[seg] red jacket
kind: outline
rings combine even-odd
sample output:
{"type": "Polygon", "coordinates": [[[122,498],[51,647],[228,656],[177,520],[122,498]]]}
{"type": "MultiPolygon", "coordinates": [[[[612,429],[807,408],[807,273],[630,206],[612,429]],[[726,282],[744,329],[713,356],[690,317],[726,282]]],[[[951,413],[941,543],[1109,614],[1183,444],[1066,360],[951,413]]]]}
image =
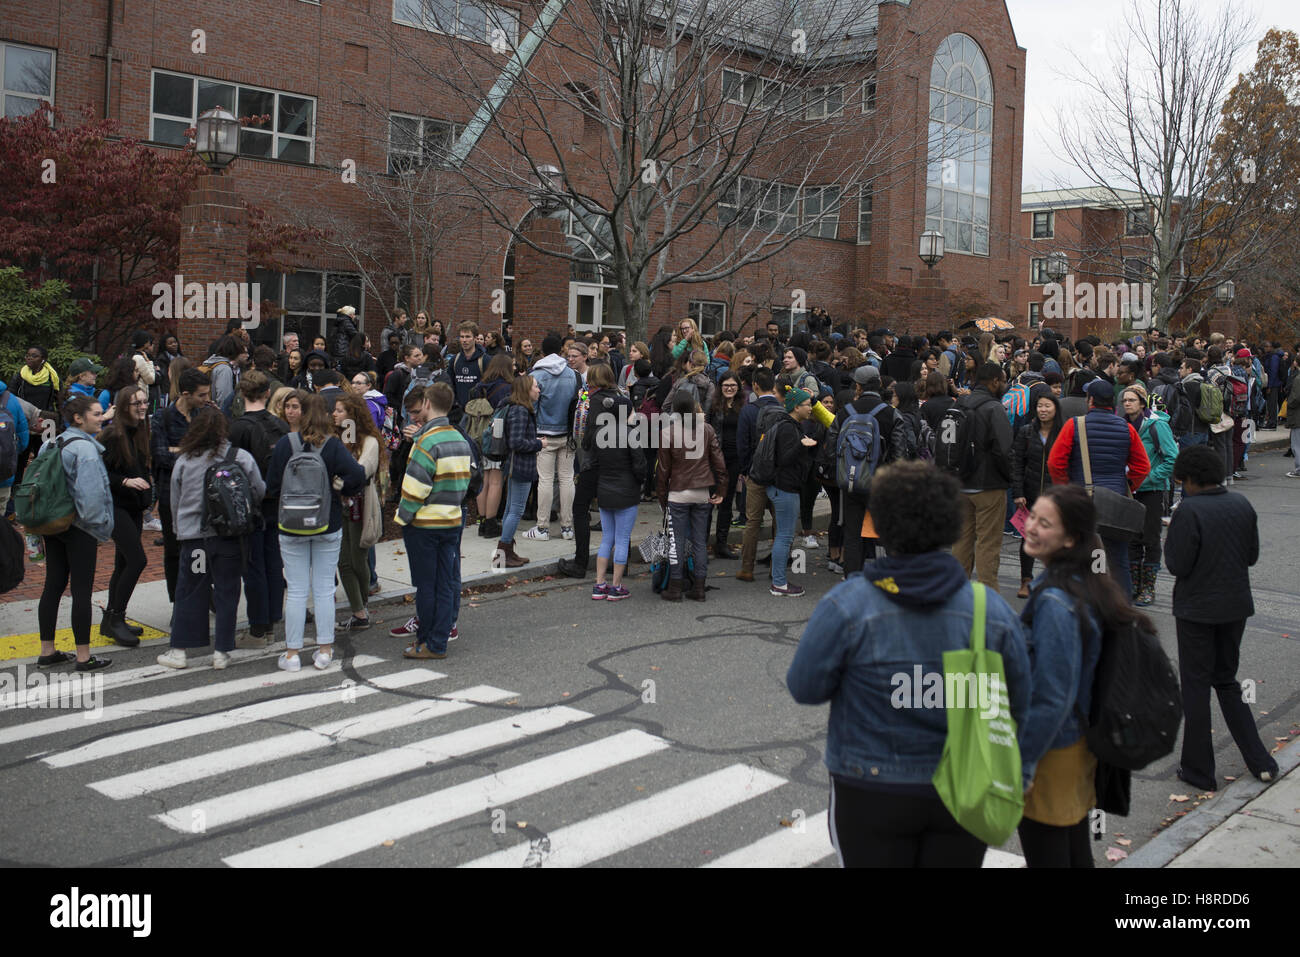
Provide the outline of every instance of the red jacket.
{"type": "MultiPolygon", "coordinates": [[[[1080,456],[1076,454],[1076,427],[1074,418],[1065,421],[1048,457],[1048,467],[1055,484],[1083,484],[1083,477],[1080,456]]],[[[1144,447],[1138,434],[1127,420],[1116,417],[1118,422],[1122,422],[1128,434],[1126,478],[1131,491],[1135,491],[1142,485],[1150,471],[1150,463],[1144,447]]],[[[1097,441],[1103,437],[1095,435],[1089,422],[1089,448],[1094,469],[1094,484],[1109,488],[1112,483],[1105,480],[1104,471],[1098,468],[1102,443],[1097,441]]],[[[1103,414],[1114,416],[1109,411],[1103,414]]]]}

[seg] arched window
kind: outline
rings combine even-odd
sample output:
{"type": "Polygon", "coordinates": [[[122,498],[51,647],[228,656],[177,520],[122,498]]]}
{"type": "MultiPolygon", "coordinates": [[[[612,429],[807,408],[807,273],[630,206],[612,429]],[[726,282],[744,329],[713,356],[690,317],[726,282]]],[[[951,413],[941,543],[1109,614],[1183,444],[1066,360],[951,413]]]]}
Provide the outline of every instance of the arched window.
{"type": "Polygon", "coordinates": [[[974,39],[963,34],[951,34],[940,45],[932,63],[927,181],[926,228],[943,232],[946,251],[988,256],[989,241],[993,90],[987,61],[974,39]]]}

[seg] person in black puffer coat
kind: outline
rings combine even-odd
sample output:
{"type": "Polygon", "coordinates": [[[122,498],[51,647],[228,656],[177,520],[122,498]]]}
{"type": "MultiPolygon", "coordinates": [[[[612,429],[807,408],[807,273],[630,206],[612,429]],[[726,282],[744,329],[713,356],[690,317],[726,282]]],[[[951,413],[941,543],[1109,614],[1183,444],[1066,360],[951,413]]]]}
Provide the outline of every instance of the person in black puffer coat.
{"type": "Polygon", "coordinates": [[[733,514],[732,507],[740,472],[737,433],[740,413],[746,404],[746,399],[737,373],[727,371],[722,374],[718,383],[718,393],[706,420],[717,434],[723,453],[728,476],[727,488],[722,502],[717,508],[717,522],[715,536],[714,554],[721,559],[736,559],[736,554],[729,547],[728,540],[733,514]]]}
{"type": "Polygon", "coordinates": [[[115,559],[100,634],[125,647],[136,647],[143,629],[125,624],[125,613],[130,599],[147,562],[142,543],[143,515],[152,503],[148,390],[140,385],[132,385],[119,390],[115,404],[114,421],[100,435],[113,503],[115,559]]]}
{"type": "Polygon", "coordinates": [[[630,596],[623,583],[629,556],[631,534],[635,524],[645,469],[645,455],[628,426],[633,410],[631,401],[617,390],[613,371],[606,363],[596,363],[589,368],[587,382],[590,400],[588,425],[583,435],[584,463],[589,462],[597,472],[596,495],[600,508],[602,538],[597,557],[593,599],[617,601],[630,596]],[[605,582],[611,559],[613,566],[612,584],[605,582]]]}

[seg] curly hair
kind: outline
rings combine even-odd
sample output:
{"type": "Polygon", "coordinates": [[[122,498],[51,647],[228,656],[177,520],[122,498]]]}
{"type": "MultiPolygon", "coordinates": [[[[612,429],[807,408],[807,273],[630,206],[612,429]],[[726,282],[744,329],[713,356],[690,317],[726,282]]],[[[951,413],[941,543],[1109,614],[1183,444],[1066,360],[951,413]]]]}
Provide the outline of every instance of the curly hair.
{"type": "Polygon", "coordinates": [[[887,551],[892,554],[920,554],[948,547],[956,542],[962,527],[960,486],[955,478],[922,461],[906,461],[883,467],[872,479],[870,512],[878,536],[887,551]]]}

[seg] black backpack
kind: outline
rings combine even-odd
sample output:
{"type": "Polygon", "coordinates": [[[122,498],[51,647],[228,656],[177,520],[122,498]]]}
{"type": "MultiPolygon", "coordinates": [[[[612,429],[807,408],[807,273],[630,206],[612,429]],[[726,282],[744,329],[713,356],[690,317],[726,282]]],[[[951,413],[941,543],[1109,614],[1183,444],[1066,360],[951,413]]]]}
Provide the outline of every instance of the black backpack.
{"type": "Polygon", "coordinates": [[[0,595],[16,588],[23,582],[25,574],[25,544],[22,534],[9,522],[0,520],[0,595]]]}
{"type": "Polygon", "coordinates": [[[1089,726],[1086,736],[1089,749],[1102,763],[1136,772],[1172,752],[1183,716],[1180,690],[1176,671],[1154,635],[1132,622],[1115,629],[1105,629],[1094,679],[1089,726]]]}
{"type": "Polygon", "coordinates": [[[784,411],[783,405],[773,403],[760,410],[757,419],[757,431],[758,439],[749,470],[749,479],[759,485],[768,486],[775,482],[777,470],[776,457],[776,444],[777,432],[784,422],[794,425],[793,421],[784,411]]]}
{"type": "Polygon", "coordinates": [[[238,449],[231,443],[223,461],[213,464],[206,469],[202,523],[202,529],[223,538],[243,537],[258,530],[263,526],[258,503],[254,501],[251,484],[243,466],[236,459],[238,449]]]}
{"type": "Polygon", "coordinates": [[[264,480],[267,476],[271,458],[275,447],[281,438],[289,434],[288,424],[283,420],[271,414],[246,414],[239,419],[248,425],[243,428],[250,428],[252,433],[250,453],[254,458],[264,480]]]}
{"type": "Polygon", "coordinates": [[[971,409],[955,404],[944,412],[939,424],[934,452],[934,460],[938,468],[962,479],[969,478],[977,468],[979,451],[977,444],[978,429],[976,419],[979,409],[971,409]]]}
{"type": "Polygon", "coordinates": [[[470,468],[470,479],[462,504],[467,506],[471,500],[475,499],[482,489],[484,480],[483,475],[482,459],[478,445],[468,434],[465,429],[458,426],[458,430],[469,446],[470,468]]]}

